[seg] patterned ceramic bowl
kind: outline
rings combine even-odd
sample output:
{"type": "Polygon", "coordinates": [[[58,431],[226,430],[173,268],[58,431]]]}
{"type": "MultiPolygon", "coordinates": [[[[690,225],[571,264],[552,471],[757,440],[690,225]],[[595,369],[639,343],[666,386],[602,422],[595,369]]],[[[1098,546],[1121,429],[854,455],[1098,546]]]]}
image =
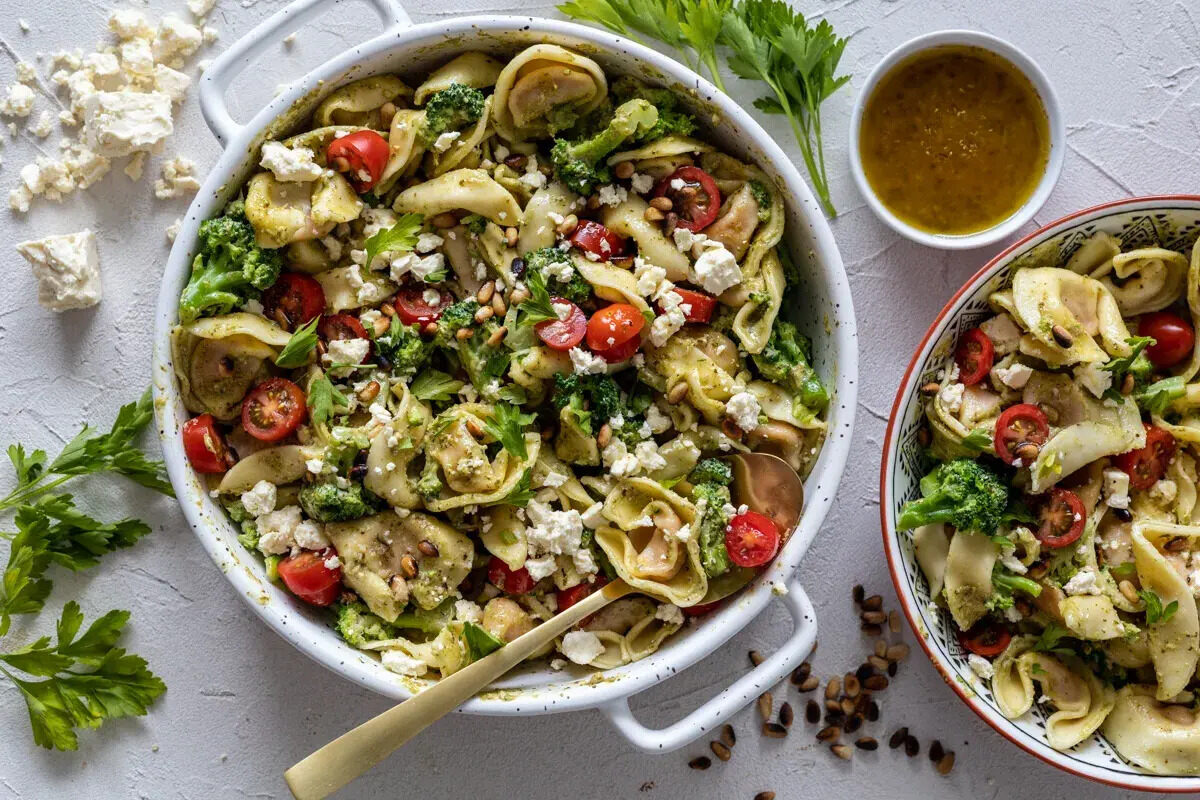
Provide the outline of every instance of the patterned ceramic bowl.
{"type": "Polygon", "coordinates": [[[1013,271],[1025,262],[1057,256],[1063,264],[1085,239],[1101,230],[1117,236],[1126,248],[1158,246],[1187,252],[1200,234],[1200,196],[1159,196],[1119,201],[1091,208],[1058,220],[1019,241],[994,258],[951,298],[932,324],[913,357],[897,393],[889,421],[881,468],[881,517],[885,551],[900,603],[921,645],[947,683],[974,712],[1011,742],[1050,764],[1078,776],[1127,789],[1164,792],[1200,792],[1200,776],[1156,776],[1123,759],[1099,733],[1067,752],[1055,750],[1047,742],[1045,732],[1046,709],[1038,703],[1022,718],[1010,721],[999,712],[987,682],[979,680],[968,666],[966,651],[959,645],[950,616],[931,602],[928,585],[917,564],[911,539],[896,533],[896,520],[903,503],[919,496],[918,482],[931,465],[917,439],[922,414],[918,387],[937,377],[960,335],[993,314],[986,303],[990,293],[1006,285],[1013,271]]]}

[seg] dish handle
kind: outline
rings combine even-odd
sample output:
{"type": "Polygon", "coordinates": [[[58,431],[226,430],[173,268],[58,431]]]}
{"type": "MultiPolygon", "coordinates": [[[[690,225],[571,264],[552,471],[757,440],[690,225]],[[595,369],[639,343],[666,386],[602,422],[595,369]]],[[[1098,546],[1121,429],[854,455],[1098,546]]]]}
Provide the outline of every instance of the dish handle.
{"type": "MultiPolygon", "coordinates": [[[[280,47],[286,35],[285,30],[295,30],[304,23],[328,12],[333,4],[326,0],[296,0],[265,20],[216,57],[202,76],[199,88],[199,104],[204,119],[221,144],[225,145],[244,126],[233,120],[225,101],[225,96],[233,80],[256,58],[268,50],[280,47]]],[[[411,25],[412,21],[398,0],[366,0],[388,29],[411,25]]]]}
{"type": "Polygon", "coordinates": [[[778,650],[719,694],[675,723],[660,729],[648,729],[634,717],[626,697],[604,705],[599,709],[622,734],[636,747],[647,752],[665,753],[678,749],[716,728],[794,670],[811,651],[815,643],[817,628],[815,612],[807,594],[794,577],[787,585],[788,593],[781,598],[792,614],[794,626],[791,636],[778,650]]]}

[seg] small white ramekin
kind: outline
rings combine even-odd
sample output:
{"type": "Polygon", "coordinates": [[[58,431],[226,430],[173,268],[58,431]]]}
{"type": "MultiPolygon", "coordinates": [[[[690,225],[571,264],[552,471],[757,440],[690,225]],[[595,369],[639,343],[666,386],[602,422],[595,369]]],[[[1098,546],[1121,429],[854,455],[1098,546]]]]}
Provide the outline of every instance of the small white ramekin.
{"type": "Polygon", "coordinates": [[[871,209],[886,224],[910,240],[939,249],[972,249],[992,244],[1012,235],[1042,207],[1056,184],[1062,168],[1066,143],[1064,125],[1057,98],[1047,77],[1034,61],[1014,45],[988,34],[967,30],[945,30],[926,34],[908,41],[893,50],[869,73],[854,105],[850,125],[849,157],[853,177],[871,209]],[[958,235],[931,233],[904,222],[883,205],[865,175],[860,155],[859,135],[865,106],[881,79],[899,63],[923,51],[944,46],[976,47],[994,53],[1012,64],[1030,80],[1041,99],[1047,115],[1049,139],[1049,152],[1045,170],[1035,190],[1022,206],[1007,218],[993,226],[975,233],[958,235]]]}

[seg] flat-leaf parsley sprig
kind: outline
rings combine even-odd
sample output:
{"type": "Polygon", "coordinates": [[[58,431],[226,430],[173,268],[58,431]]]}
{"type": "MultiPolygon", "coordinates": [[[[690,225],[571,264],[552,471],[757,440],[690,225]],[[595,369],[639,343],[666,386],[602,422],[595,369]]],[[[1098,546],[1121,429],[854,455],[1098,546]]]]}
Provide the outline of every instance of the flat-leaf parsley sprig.
{"type": "Polygon", "coordinates": [[[699,62],[706,66],[716,85],[724,91],[715,55],[719,44],[729,48],[728,66],[738,77],[766,82],[772,93],[753,102],[763,112],[787,116],[824,212],[836,217],[830,194],[823,150],[820,105],[850,79],[835,74],[847,40],[837,36],[829,22],[823,20],[814,26],[782,0],[620,0],[572,0],[557,7],[561,12],[573,18],[596,23],[622,34],[632,36],[631,29],[653,37],[675,48],[688,68],[696,68],[687,55],[693,49],[699,62]]]}

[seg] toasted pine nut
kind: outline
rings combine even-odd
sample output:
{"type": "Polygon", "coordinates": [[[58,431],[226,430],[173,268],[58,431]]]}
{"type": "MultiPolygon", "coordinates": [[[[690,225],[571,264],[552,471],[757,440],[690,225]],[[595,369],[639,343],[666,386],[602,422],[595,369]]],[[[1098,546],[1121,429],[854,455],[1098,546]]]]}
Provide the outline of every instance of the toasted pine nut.
{"type": "Polygon", "coordinates": [[[613,173],[616,178],[623,180],[630,178],[634,172],[634,164],[630,161],[626,160],[618,163],[614,166],[613,173]]]}
{"type": "Polygon", "coordinates": [[[381,315],[373,324],[373,330],[376,337],[383,335],[390,327],[390,319],[381,315]]]}
{"type": "Polygon", "coordinates": [[[929,382],[924,384],[920,388],[920,393],[929,396],[935,395],[940,391],[941,387],[939,383],[935,382],[929,382]]]}
{"type": "Polygon", "coordinates": [[[689,387],[686,381],[680,381],[671,387],[667,395],[667,399],[669,403],[674,404],[680,403],[689,391],[689,387]]]}
{"type": "Polygon", "coordinates": [[[423,540],[418,543],[418,550],[424,555],[431,557],[436,557],[439,555],[439,551],[435,544],[428,540],[423,540]]]}
{"type": "Polygon", "coordinates": [[[523,287],[517,287],[512,290],[509,297],[509,302],[513,305],[519,305],[529,298],[529,291],[523,287]]]}
{"type": "Polygon", "coordinates": [[[1028,442],[1015,449],[1014,454],[1021,460],[1023,464],[1030,465],[1037,459],[1039,452],[1039,448],[1037,444],[1033,442],[1028,442]]]}
{"type": "Polygon", "coordinates": [[[501,317],[506,313],[507,307],[501,295],[499,294],[494,294],[491,300],[491,306],[496,316],[501,317]]]}
{"type": "Polygon", "coordinates": [[[435,321],[431,321],[424,326],[422,330],[425,334],[430,335],[434,335],[438,332],[439,328],[439,324],[435,321]]]}
{"type": "Polygon", "coordinates": [[[335,170],[339,172],[344,173],[348,171],[350,167],[349,162],[345,157],[339,156],[332,159],[332,165],[335,170]]]}
{"type": "Polygon", "coordinates": [[[512,247],[517,244],[519,233],[516,227],[509,226],[505,230],[505,236],[508,246],[512,247]]]}
{"type": "Polygon", "coordinates": [[[468,431],[473,437],[478,438],[482,436],[485,430],[482,427],[474,418],[467,417],[464,424],[468,431]]]}
{"type": "Polygon", "coordinates": [[[1069,348],[1073,345],[1074,341],[1073,337],[1067,329],[1061,325],[1055,324],[1051,330],[1052,336],[1059,345],[1064,348],[1069,348]]]}
{"type": "Polygon", "coordinates": [[[459,329],[456,333],[456,338],[461,341],[464,341],[472,337],[474,333],[474,329],[467,327],[459,329]]]}
{"type": "Polygon", "coordinates": [[[648,206],[644,212],[643,216],[646,221],[654,222],[659,221],[665,218],[665,216],[661,210],[648,206]]]}
{"type": "Polygon", "coordinates": [[[505,326],[500,326],[488,337],[487,344],[494,347],[499,345],[505,338],[508,332],[508,328],[505,326]]]}
{"type": "Polygon", "coordinates": [[[416,561],[410,554],[406,554],[400,558],[400,568],[402,573],[408,578],[414,578],[418,573],[418,566],[416,561]]]}
{"type": "Polygon", "coordinates": [[[483,306],[476,311],[474,318],[477,323],[483,323],[494,315],[494,310],[489,306],[483,306]]]}
{"type": "Polygon", "coordinates": [[[597,434],[597,445],[603,449],[610,443],[612,434],[611,426],[606,421],[600,428],[597,434]]]}
{"type": "Polygon", "coordinates": [[[380,309],[382,313],[389,317],[395,316],[396,312],[395,308],[392,304],[388,302],[381,303],[380,309]]]}
{"type": "Polygon", "coordinates": [[[1118,583],[1118,587],[1124,597],[1132,603],[1138,602],[1139,598],[1136,588],[1133,585],[1129,580],[1122,580],[1118,583]]]}
{"type": "Polygon", "coordinates": [[[491,299],[495,291],[495,286],[493,282],[489,281],[481,286],[477,293],[476,298],[477,302],[482,305],[488,303],[491,299]]]}
{"type": "Polygon", "coordinates": [[[381,387],[378,381],[372,380],[358,392],[358,399],[367,405],[373,402],[380,392],[381,387]]]}
{"type": "Polygon", "coordinates": [[[571,234],[578,226],[579,222],[578,217],[574,214],[568,214],[556,227],[556,232],[561,235],[566,236],[571,234]]]}
{"type": "Polygon", "coordinates": [[[665,196],[657,197],[650,200],[649,205],[657,210],[664,212],[671,211],[673,208],[673,201],[669,198],[665,196]]]}
{"type": "Polygon", "coordinates": [[[389,101],[384,103],[379,109],[381,125],[386,128],[390,127],[392,121],[398,109],[395,104],[389,101]]]}

